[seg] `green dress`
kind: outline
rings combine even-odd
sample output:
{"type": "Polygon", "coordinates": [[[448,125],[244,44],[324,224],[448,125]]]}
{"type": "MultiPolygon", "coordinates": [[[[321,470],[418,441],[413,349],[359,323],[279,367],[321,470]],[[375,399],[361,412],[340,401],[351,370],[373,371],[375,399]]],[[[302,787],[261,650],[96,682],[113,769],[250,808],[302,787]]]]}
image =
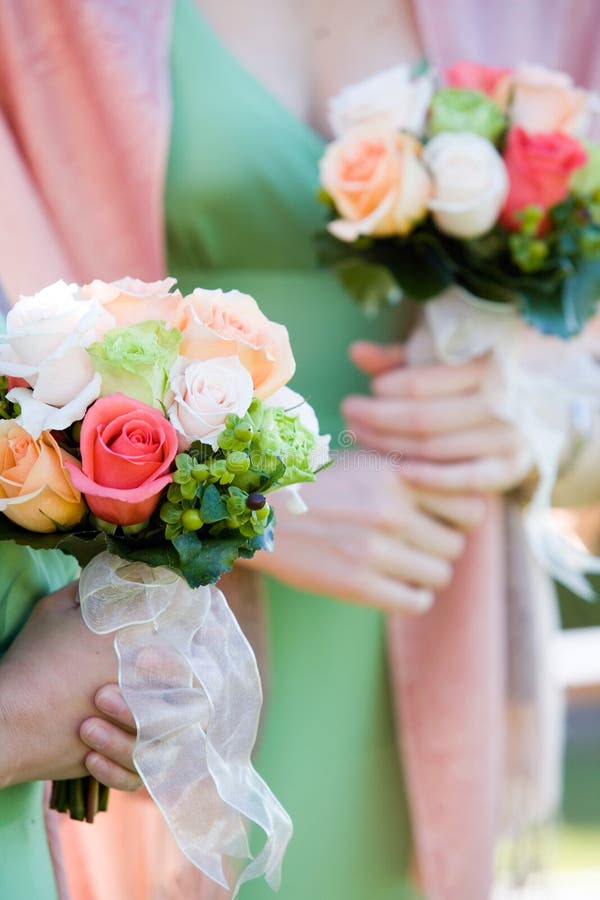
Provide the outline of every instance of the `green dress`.
{"type": "MultiPolygon", "coordinates": [[[[392,319],[367,320],[342,290],[332,274],[317,269],[313,238],[324,217],[317,197],[317,162],[323,150],[322,140],[292,116],[232,58],[199,15],[191,0],[179,0],[176,7],[171,65],[174,110],[166,192],[168,269],[185,293],[196,286],[242,290],[254,296],[267,316],[288,326],[297,362],[297,374],[291,384],[315,406],[324,432],[330,432],[335,440],[343,428],[338,405],[346,393],[366,390],[366,382],[347,360],[348,345],[360,336],[381,337],[391,334],[392,319]]],[[[404,900],[411,894],[407,878],[411,849],[403,782],[396,754],[385,653],[384,619],[378,611],[299,592],[271,579],[268,583],[272,679],[266,723],[255,765],[294,819],[295,832],[284,865],[280,900],[404,900]]],[[[242,887],[240,900],[266,900],[274,895],[261,881],[242,887]]]]}
{"type": "MultiPolygon", "coordinates": [[[[28,783],[0,790],[0,899],[5,900],[54,900],[56,893],[54,877],[45,834],[41,783],[28,783]]],[[[55,551],[34,552],[26,548],[0,542],[0,655],[5,651],[26,620],[38,599],[61,587],[76,577],[77,569],[74,561],[55,551]]]]}

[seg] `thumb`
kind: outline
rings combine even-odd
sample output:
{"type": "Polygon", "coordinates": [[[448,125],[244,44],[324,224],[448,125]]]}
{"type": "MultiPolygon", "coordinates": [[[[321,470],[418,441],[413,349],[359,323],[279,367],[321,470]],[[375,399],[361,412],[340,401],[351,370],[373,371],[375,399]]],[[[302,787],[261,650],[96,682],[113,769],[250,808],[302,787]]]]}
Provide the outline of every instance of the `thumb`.
{"type": "Polygon", "coordinates": [[[399,344],[384,345],[366,341],[357,341],[350,346],[349,355],[354,364],[366,374],[370,376],[376,376],[394,368],[405,365],[406,361],[406,353],[403,345],[399,344]]]}

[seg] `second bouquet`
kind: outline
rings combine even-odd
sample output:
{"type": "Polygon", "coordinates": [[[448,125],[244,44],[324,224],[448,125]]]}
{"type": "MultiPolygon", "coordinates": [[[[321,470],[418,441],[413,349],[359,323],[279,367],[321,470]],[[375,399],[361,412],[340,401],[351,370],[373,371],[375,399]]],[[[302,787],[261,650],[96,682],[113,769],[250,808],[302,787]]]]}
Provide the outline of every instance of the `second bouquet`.
{"type": "MultiPolygon", "coordinates": [[[[9,314],[0,360],[0,536],[39,549],[57,548],[76,557],[84,567],[80,582],[81,607],[86,624],[96,633],[114,633],[121,689],[139,727],[134,760],[145,785],[163,813],[179,845],[192,862],[219,884],[236,890],[244,880],[263,875],[272,887],[279,883],[281,861],[292,830],[289,818],[250,762],[262,699],[255,657],[215,581],[239,559],[271,547],[274,518],[268,494],[286,488],[295,507],[303,506],[293,492],[327,462],[328,440],[319,436],[317,417],[302,397],[286,387],[296,368],[286,328],[268,320],[248,294],[197,289],[186,298],[174,289],[174,278],[149,284],[129,278],[113,283],[96,281],[84,286],[59,282],[19,301],[9,314]],[[248,829],[253,822],[263,828],[267,842],[255,858],[250,854],[248,829]]],[[[53,804],[77,817],[92,819],[98,805],[97,788],[87,796],[57,784],[53,804]]]]}

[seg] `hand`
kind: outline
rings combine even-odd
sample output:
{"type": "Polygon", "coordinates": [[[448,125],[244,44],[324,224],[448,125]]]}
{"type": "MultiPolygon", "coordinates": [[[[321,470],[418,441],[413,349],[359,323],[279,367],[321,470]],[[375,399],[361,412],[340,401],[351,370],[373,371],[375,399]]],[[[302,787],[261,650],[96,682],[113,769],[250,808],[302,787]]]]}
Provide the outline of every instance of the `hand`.
{"type": "Polygon", "coordinates": [[[117,664],[111,636],[98,636],[89,631],[82,618],[77,602],[77,584],[72,584],[38,602],[26,625],[0,662],[0,786],[4,787],[25,781],[70,778],[90,774],[111,787],[132,791],[141,785],[139,778],[133,769],[132,756],[135,732],[132,719],[116,688],[117,664]],[[101,727],[107,732],[101,737],[101,727]]]}
{"type": "Polygon", "coordinates": [[[362,342],[353,345],[351,352],[354,362],[366,373],[374,376],[372,381],[373,397],[351,396],[344,401],[343,412],[359,443],[380,452],[403,453],[402,477],[413,486],[429,491],[466,493],[506,491],[521,483],[531,471],[531,458],[516,427],[497,418],[491,410],[481,387],[490,370],[491,360],[485,357],[457,366],[438,364],[423,366],[407,366],[404,350],[398,345],[387,347],[362,342]]]}
{"type": "Polygon", "coordinates": [[[285,496],[276,493],[268,497],[276,508],[277,522],[274,553],[257,553],[252,565],[298,588],[391,611],[422,612],[432,605],[434,591],[448,584],[452,576],[452,561],[461,554],[464,546],[464,534],[436,520],[419,508],[402,485],[399,474],[385,458],[374,454],[344,452],[337,454],[334,464],[319,475],[316,483],[302,486],[302,496],[309,510],[301,516],[287,511],[285,496]]]}

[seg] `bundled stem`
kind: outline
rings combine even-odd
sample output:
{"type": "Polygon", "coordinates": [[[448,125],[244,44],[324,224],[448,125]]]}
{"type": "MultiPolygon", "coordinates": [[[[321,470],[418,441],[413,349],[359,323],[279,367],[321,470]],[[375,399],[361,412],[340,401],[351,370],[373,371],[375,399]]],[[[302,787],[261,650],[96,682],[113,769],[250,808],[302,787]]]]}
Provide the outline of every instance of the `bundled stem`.
{"type": "Polygon", "coordinates": [[[49,806],[61,813],[68,813],[72,819],[93,823],[96,814],[107,810],[108,806],[109,788],[90,776],[80,778],[53,782],[49,806]]]}

